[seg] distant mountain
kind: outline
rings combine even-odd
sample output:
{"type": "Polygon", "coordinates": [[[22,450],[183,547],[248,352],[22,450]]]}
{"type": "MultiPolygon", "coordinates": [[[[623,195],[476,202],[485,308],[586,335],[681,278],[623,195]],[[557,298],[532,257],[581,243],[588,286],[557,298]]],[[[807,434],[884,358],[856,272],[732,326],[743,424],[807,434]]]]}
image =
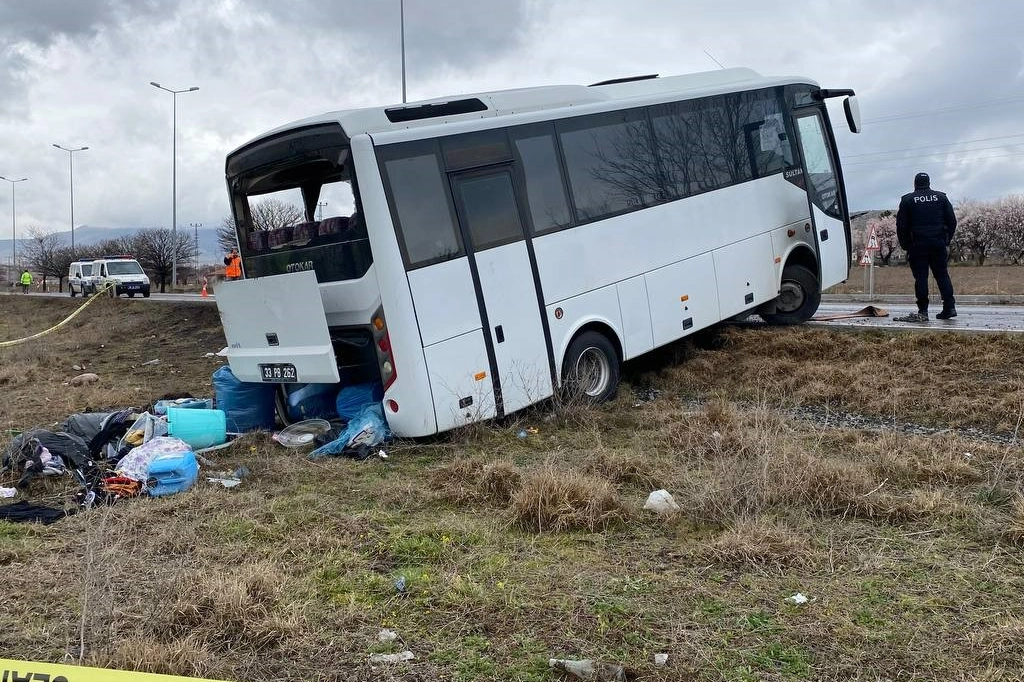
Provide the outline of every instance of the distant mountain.
{"type": "MultiPolygon", "coordinates": [[[[129,236],[145,228],[107,228],[84,225],[75,229],[75,246],[82,246],[95,244],[105,240],[129,236]]],[[[198,229],[198,235],[200,252],[199,257],[201,264],[213,264],[221,262],[224,254],[218,244],[216,228],[204,228],[198,229]]],[[[0,244],[0,262],[5,264],[10,260],[12,253],[12,244],[10,239],[1,239],[0,244]]],[[[59,238],[66,244],[71,245],[71,231],[57,232],[59,238]]],[[[17,248],[20,255],[30,240],[21,238],[20,229],[17,248]]],[[[179,228],[190,235],[196,234],[193,228],[179,228]]]]}

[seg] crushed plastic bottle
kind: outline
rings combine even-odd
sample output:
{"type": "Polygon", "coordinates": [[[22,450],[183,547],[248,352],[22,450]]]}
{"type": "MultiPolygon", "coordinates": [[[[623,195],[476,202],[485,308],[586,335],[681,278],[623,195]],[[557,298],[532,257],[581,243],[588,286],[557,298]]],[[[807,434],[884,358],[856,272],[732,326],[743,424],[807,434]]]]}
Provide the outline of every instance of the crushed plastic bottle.
{"type": "Polygon", "coordinates": [[[409,650],[398,653],[390,654],[383,654],[379,653],[370,655],[370,663],[396,663],[410,661],[415,659],[415,655],[409,650]]]}
{"type": "Polygon", "coordinates": [[[563,671],[588,682],[627,682],[627,676],[625,668],[620,665],[594,661],[590,659],[576,660],[551,658],[548,663],[550,668],[563,671]]]}

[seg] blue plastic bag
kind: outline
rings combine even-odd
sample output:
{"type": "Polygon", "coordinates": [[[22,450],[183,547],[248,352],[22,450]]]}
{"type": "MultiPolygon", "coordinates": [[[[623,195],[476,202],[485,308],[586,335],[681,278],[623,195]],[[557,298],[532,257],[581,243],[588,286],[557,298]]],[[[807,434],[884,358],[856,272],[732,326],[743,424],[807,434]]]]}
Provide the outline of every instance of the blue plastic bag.
{"type": "Polygon", "coordinates": [[[276,384],[268,384],[238,381],[228,365],[223,365],[213,373],[212,378],[217,408],[225,412],[227,431],[233,433],[241,433],[254,430],[273,429],[276,424],[276,411],[275,398],[276,384]]]}
{"type": "Polygon", "coordinates": [[[335,401],[339,388],[339,384],[307,384],[290,386],[286,389],[288,393],[287,400],[288,415],[290,420],[297,421],[316,418],[329,420],[336,417],[335,408],[335,401]]]}
{"type": "Polygon", "coordinates": [[[361,446],[374,447],[390,439],[391,434],[384,417],[383,409],[379,403],[368,405],[354,418],[350,420],[346,427],[337,439],[318,448],[307,456],[311,459],[332,455],[343,455],[348,450],[353,450],[361,446]]]}
{"type": "Polygon", "coordinates": [[[383,399],[383,386],[378,381],[347,386],[343,388],[338,392],[335,404],[337,414],[341,419],[351,420],[358,416],[366,406],[377,403],[383,399]]]}

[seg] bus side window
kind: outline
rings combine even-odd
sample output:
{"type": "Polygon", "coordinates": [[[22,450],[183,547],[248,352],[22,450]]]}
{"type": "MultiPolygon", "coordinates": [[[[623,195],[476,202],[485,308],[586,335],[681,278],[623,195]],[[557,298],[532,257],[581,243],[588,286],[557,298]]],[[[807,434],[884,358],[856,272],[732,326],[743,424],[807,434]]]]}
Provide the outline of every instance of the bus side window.
{"type": "Polygon", "coordinates": [[[433,144],[426,148],[421,144],[397,146],[390,150],[385,148],[385,168],[390,197],[398,234],[409,268],[419,267],[452,259],[463,255],[461,240],[457,232],[448,198],[447,183],[433,144]]]}
{"type": "Polygon", "coordinates": [[[545,130],[538,130],[534,127],[527,127],[520,131],[513,131],[516,160],[521,164],[524,180],[526,196],[534,232],[540,234],[569,225],[572,221],[553,135],[548,126],[545,130]]]}

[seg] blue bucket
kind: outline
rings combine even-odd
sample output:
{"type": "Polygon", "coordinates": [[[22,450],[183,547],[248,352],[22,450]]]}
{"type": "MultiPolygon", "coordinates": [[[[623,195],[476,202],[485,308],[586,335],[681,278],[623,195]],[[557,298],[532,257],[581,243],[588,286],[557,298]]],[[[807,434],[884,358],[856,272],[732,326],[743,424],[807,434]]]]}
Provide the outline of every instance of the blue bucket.
{"type": "Polygon", "coordinates": [[[175,408],[171,406],[168,410],[168,435],[178,438],[196,449],[200,449],[222,444],[226,442],[226,416],[224,410],[209,409],[175,408]]]}
{"type": "Polygon", "coordinates": [[[159,400],[154,405],[154,412],[158,415],[166,415],[169,408],[209,409],[213,409],[213,401],[208,399],[182,398],[171,400],[159,400]]]}

